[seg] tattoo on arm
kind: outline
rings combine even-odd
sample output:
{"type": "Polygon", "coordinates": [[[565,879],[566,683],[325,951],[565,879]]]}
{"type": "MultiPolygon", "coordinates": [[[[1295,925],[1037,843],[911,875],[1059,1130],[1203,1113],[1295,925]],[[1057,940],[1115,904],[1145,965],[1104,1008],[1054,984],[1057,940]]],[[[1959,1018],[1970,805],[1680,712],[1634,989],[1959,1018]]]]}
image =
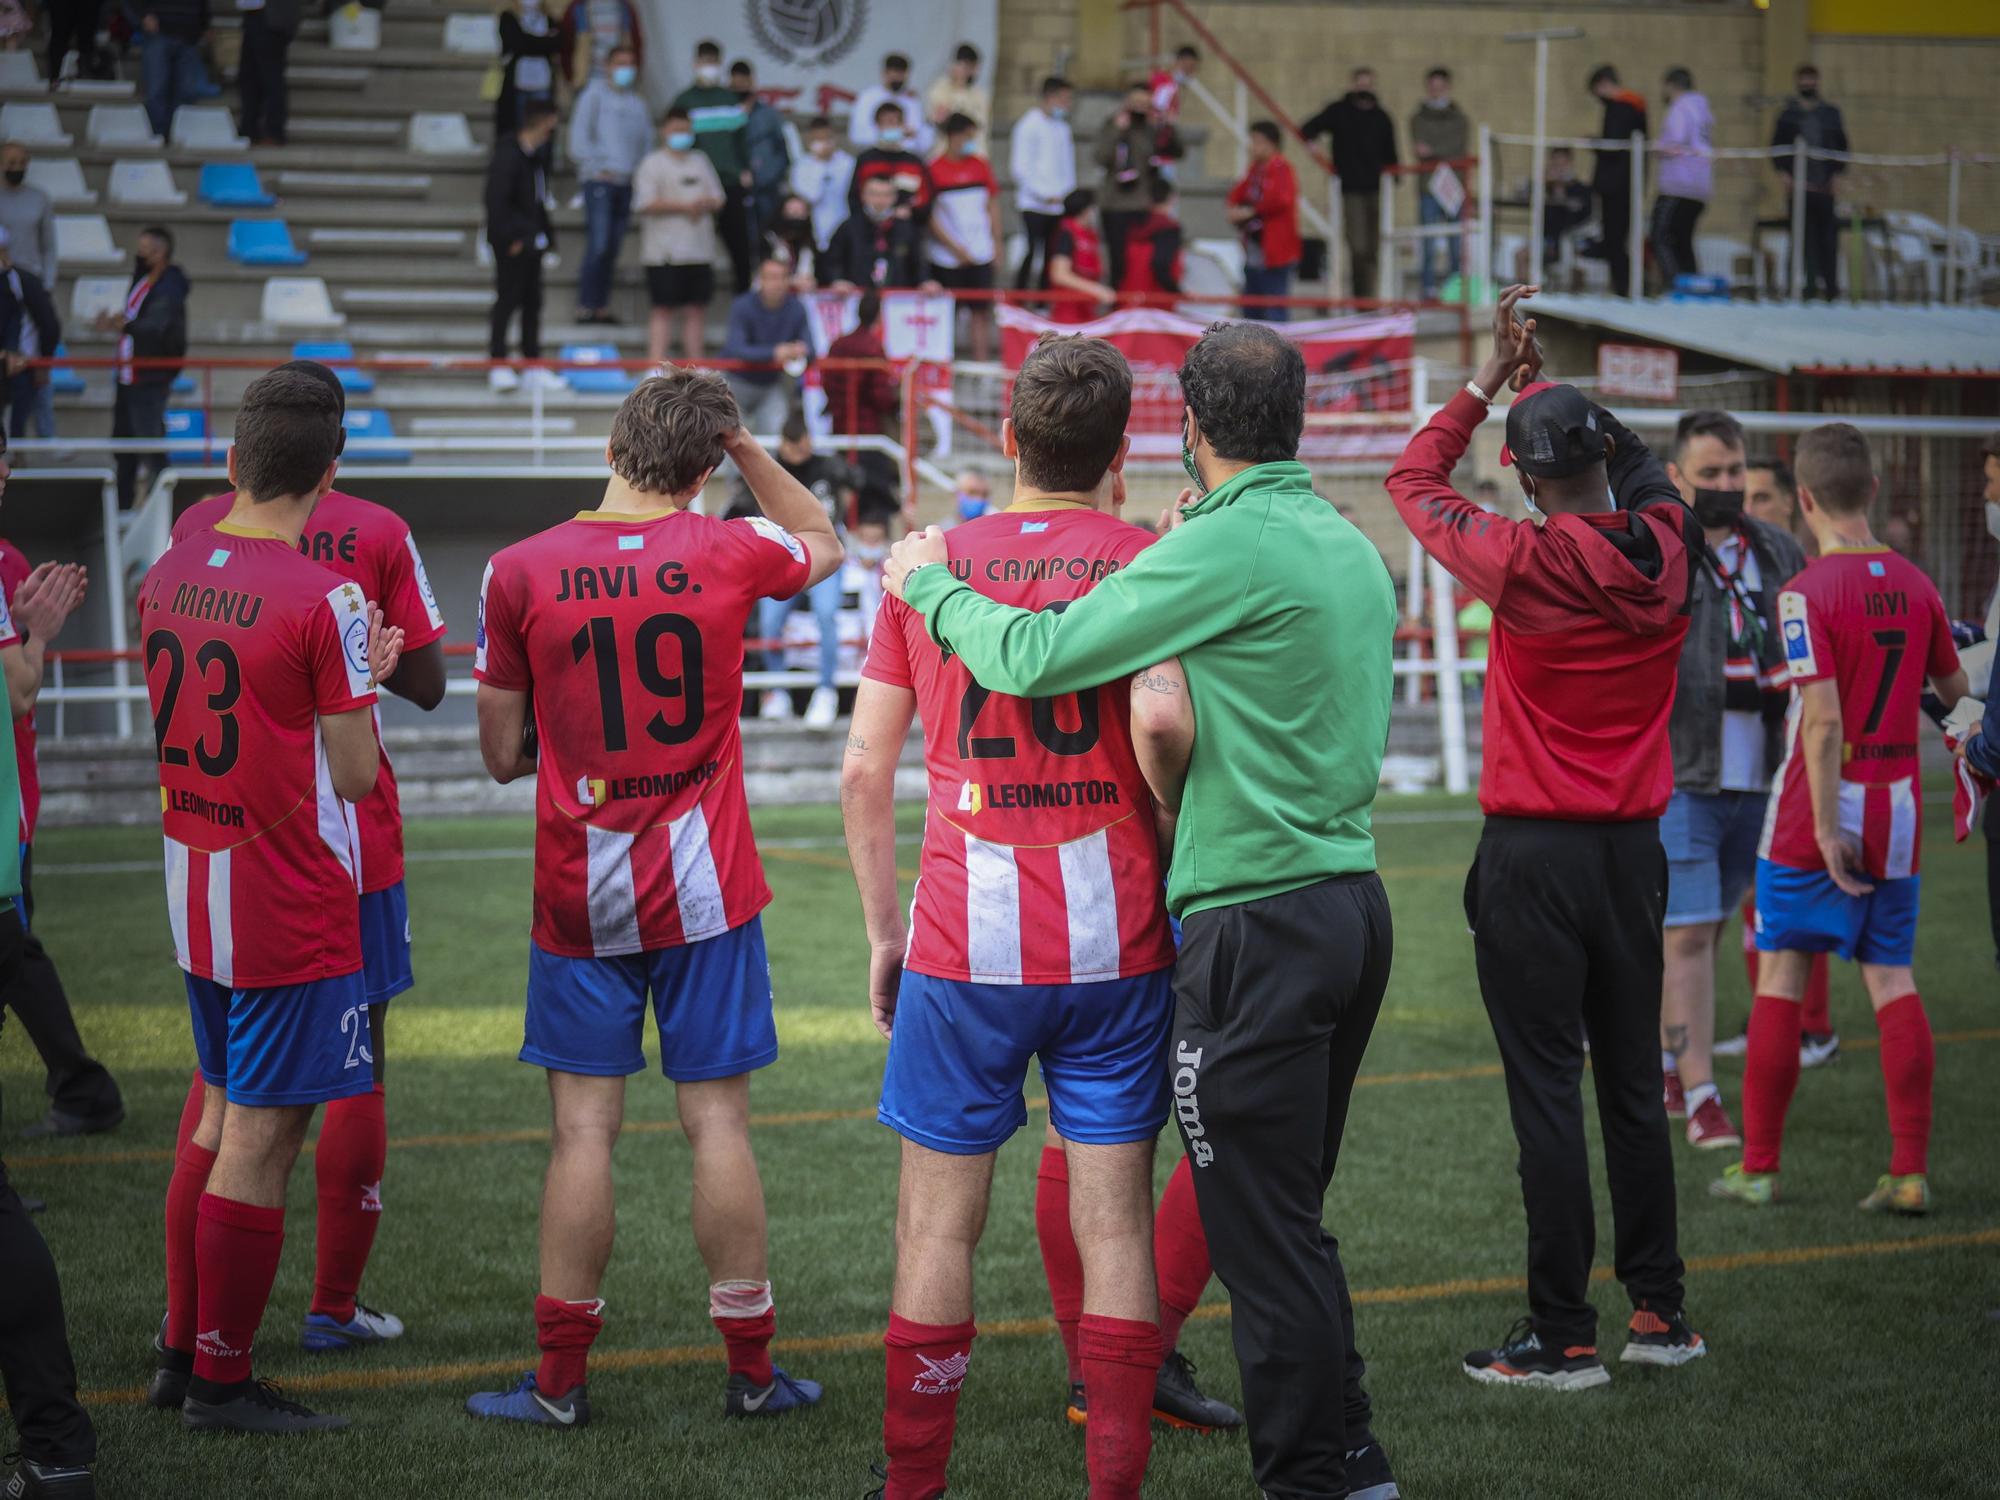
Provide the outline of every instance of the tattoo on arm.
{"type": "Polygon", "coordinates": [[[848,755],[861,755],[867,751],[868,745],[866,738],[851,732],[847,737],[846,745],[848,755]]]}
{"type": "Polygon", "coordinates": [[[1143,671],[1134,677],[1133,681],[1136,686],[1164,695],[1172,695],[1180,692],[1180,684],[1168,675],[1143,671]]]}
{"type": "Polygon", "coordinates": [[[1670,1025],[1665,1028],[1665,1036],[1667,1049],[1678,1057],[1688,1049],[1688,1027],[1684,1025],[1670,1025]]]}

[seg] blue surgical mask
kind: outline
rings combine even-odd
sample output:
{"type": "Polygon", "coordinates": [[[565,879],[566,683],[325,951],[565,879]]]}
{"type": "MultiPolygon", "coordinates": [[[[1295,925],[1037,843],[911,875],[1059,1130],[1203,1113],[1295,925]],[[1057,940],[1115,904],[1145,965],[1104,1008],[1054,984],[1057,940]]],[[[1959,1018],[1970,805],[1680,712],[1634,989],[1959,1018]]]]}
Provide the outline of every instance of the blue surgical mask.
{"type": "Polygon", "coordinates": [[[961,521],[969,521],[980,517],[987,513],[990,508],[988,497],[972,495],[959,490],[956,495],[957,514],[961,521]]]}
{"type": "Polygon", "coordinates": [[[611,79],[615,86],[621,89],[629,89],[636,83],[637,71],[636,67],[629,65],[620,65],[611,70],[611,79]]]}
{"type": "Polygon", "coordinates": [[[1069,110],[1064,107],[1050,106],[1047,111],[1050,118],[1056,121],[1063,121],[1068,118],[1069,110]]]}
{"type": "Polygon", "coordinates": [[[882,145],[889,147],[895,147],[900,145],[904,138],[904,132],[901,127],[890,126],[882,128],[879,132],[879,140],[882,145]]]}
{"type": "Polygon", "coordinates": [[[666,145],[673,150],[683,152],[691,150],[695,145],[695,137],[693,133],[688,131],[676,131],[666,136],[666,145]]]}

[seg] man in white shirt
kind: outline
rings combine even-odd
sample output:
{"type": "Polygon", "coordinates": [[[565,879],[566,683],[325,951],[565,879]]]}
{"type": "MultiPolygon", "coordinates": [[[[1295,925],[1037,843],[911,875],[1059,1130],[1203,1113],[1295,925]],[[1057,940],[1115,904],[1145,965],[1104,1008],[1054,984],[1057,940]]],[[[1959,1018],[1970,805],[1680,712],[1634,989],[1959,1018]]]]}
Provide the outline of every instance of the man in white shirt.
{"type": "Polygon", "coordinates": [[[824,115],[813,117],[806,126],[805,151],[794,161],[791,171],[792,191],[811,205],[815,248],[823,252],[849,213],[849,187],[855,167],[855,156],[839,147],[832,122],[824,115]]]}
{"type": "Polygon", "coordinates": [[[1052,75],[1044,80],[1038,104],[1023,114],[1011,134],[1009,166],[1017,185],[1017,204],[1028,239],[1027,251],[1014,279],[1016,291],[1040,285],[1041,272],[1036,270],[1037,260],[1046,261],[1048,241],[1061,219],[1063,201],[1076,188],[1076,151],[1069,118],[1074,89],[1066,79],[1052,75]]]}
{"type": "Polygon", "coordinates": [[[883,59],[880,83],[863,90],[855,101],[849,124],[849,140],[857,151],[878,145],[877,110],[885,103],[898,103],[910,130],[904,144],[920,156],[927,155],[933,143],[934,134],[921,101],[908,86],[910,67],[908,58],[901,53],[890,53],[883,59]]]}

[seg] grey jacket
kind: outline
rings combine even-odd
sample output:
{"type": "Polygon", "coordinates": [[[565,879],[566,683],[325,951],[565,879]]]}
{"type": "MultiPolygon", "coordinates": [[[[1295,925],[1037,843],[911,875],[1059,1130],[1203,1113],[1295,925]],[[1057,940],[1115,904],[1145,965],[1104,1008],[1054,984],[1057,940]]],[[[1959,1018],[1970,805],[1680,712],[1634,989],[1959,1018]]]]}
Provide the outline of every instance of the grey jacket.
{"type": "MultiPolygon", "coordinates": [[[[1690,626],[1683,643],[1669,728],[1676,790],[1712,794],[1720,791],[1722,723],[1725,701],[1725,663],[1728,651],[1728,599],[1706,561],[1696,563],[1690,626]]],[[[1802,549],[1789,533],[1746,516],[1742,522],[1749,535],[1762,583],[1767,665],[1782,652],[1776,600],[1782,587],[1806,566],[1802,549]]],[[[1766,775],[1775,774],[1782,752],[1782,701],[1772,697],[1766,713],[1766,775]]]]}

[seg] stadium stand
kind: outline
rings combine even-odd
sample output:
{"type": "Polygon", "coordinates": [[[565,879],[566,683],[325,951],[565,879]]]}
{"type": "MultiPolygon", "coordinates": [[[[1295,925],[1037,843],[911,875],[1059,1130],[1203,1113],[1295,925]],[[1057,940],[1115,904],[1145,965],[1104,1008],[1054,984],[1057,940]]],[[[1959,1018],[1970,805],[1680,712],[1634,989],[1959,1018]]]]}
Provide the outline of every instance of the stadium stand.
{"type": "MultiPolygon", "coordinates": [[[[155,160],[137,161],[121,160],[113,163],[108,182],[108,196],[114,204],[157,208],[184,206],[187,200],[187,194],[178,188],[167,162],[155,160]]],[[[78,182],[82,181],[79,168],[78,182]]]]}
{"type": "Polygon", "coordinates": [[[162,139],[153,132],[144,108],[137,105],[121,105],[99,104],[91,107],[86,118],[85,140],[90,147],[105,149],[157,149],[163,144],[162,139]]]}
{"type": "MultiPolygon", "coordinates": [[[[73,158],[60,157],[32,158],[27,169],[27,181],[47,194],[56,207],[95,206],[99,195],[85,183],[80,164],[73,158]]],[[[0,53],[0,57],[19,55],[0,53]]],[[[113,190],[115,194],[117,185],[114,179],[113,190]]]]}

